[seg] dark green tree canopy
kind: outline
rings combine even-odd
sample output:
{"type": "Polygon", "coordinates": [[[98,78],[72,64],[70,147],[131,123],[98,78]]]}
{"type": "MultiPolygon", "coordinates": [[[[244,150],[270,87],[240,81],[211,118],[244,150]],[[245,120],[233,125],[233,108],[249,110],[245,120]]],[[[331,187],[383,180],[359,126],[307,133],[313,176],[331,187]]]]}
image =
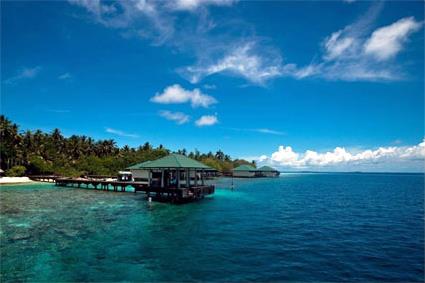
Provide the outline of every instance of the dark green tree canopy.
{"type": "MultiPolygon", "coordinates": [[[[27,174],[58,174],[66,176],[77,176],[86,174],[93,175],[115,175],[119,171],[131,165],[149,160],[155,160],[172,152],[161,144],[155,148],[148,142],[135,148],[126,145],[119,148],[114,140],[110,139],[104,140],[95,140],[90,137],[74,135],[65,138],[59,129],[55,129],[50,133],[45,133],[40,130],[19,132],[19,127],[1,114],[0,119],[0,167],[5,171],[15,166],[22,166],[13,170],[20,174],[24,167],[27,174]]],[[[201,162],[219,171],[230,172],[233,168],[243,164],[252,164],[245,160],[232,160],[230,156],[219,150],[215,152],[201,153],[196,149],[190,152],[183,148],[174,152],[201,162]]]]}

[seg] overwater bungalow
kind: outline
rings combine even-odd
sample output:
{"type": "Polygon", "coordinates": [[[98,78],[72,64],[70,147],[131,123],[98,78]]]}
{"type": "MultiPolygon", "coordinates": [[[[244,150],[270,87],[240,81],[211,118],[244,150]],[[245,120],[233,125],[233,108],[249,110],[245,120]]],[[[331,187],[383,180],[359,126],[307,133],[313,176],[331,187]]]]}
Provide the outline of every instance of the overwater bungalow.
{"type": "Polygon", "coordinates": [[[232,170],[233,177],[248,178],[256,177],[257,169],[250,165],[240,165],[232,170]]]}
{"type": "Polygon", "coordinates": [[[202,163],[179,154],[171,154],[156,160],[143,162],[126,168],[126,171],[120,171],[117,179],[75,178],[56,178],[55,182],[57,186],[75,186],[80,187],[84,185],[87,189],[90,186],[95,189],[108,190],[112,187],[114,191],[118,191],[125,192],[127,187],[132,187],[135,193],[140,191],[146,193],[149,200],[152,199],[161,201],[182,202],[187,202],[193,200],[200,199],[207,195],[213,194],[215,190],[214,185],[206,185],[205,180],[206,172],[216,171],[202,163]]]}
{"type": "Polygon", "coordinates": [[[147,186],[153,190],[175,190],[181,193],[183,198],[193,196],[197,198],[214,192],[214,186],[205,185],[205,176],[210,172],[216,171],[216,170],[200,162],[179,154],[171,154],[153,161],[148,161],[133,165],[125,169],[130,172],[132,180],[139,183],[146,183],[147,186]]]}
{"type": "Polygon", "coordinates": [[[263,166],[257,169],[257,174],[262,177],[276,177],[280,175],[280,172],[277,170],[269,166],[263,166]]]}

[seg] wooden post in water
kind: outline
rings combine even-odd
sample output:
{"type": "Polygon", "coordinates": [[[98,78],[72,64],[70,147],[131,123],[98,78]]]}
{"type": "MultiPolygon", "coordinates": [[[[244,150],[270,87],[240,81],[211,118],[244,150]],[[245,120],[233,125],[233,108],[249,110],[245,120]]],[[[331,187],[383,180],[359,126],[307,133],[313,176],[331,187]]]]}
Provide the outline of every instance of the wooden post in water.
{"type": "Polygon", "coordinates": [[[148,185],[150,188],[151,184],[151,177],[152,173],[150,168],[148,171],[148,185]]]}
{"type": "Polygon", "coordinates": [[[176,169],[176,171],[177,177],[176,175],[177,188],[180,189],[180,170],[178,169],[176,169]]]}

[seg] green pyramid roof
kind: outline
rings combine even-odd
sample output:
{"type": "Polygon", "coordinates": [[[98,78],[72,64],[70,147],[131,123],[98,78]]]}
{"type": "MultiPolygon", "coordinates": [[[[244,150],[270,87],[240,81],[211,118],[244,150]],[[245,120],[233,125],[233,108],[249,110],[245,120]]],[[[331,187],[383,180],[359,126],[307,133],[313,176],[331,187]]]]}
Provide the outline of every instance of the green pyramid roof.
{"type": "Polygon", "coordinates": [[[183,155],[177,154],[170,154],[170,155],[157,159],[153,161],[148,161],[133,165],[126,169],[143,169],[164,168],[175,168],[198,169],[215,170],[210,167],[202,163],[187,157],[183,155]]]}
{"type": "Polygon", "coordinates": [[[259,171],[270,172],[274,172],[279,171],[269,166],[263,166],[257,169],[259,171]]]}
{"type": "Polygon", "coordinates": [[[127,169],[141,169],[141,167],[145,166],[149,163],[153,161],[148,160],[150,161],[146,161],[141,163],[135,164],[131,166],[126,168],[127,169]]]}
{"type": "Polygon", "coordinates": [[[252,166],[248,165],[241,165],[233,169],[233,171],[256,171],[257,169],[252,166]]]}

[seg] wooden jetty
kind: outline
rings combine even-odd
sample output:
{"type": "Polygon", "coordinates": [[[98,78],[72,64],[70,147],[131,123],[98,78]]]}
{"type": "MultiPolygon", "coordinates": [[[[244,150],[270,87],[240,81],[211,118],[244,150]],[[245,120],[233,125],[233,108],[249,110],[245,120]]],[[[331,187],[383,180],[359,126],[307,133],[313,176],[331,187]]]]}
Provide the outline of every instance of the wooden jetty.
{"type": "Polygon", "coordinates": [[[215,190],[214,186],[210,185],[205,185],[193,186],[186,188],[167,187],[165,188],[150,186],[144,182],[138,182],[132,181],[128,182],[116,181],[108,181],[92,179],[72,178],[57,178],[55,181],[56,186],[60,186],[64,187],[68,186],[82,188],[90,188],[98,190],[120,192],[125,192],[132,188],[134,193],[140,192],[144,192],[149,199],[150,196],[153,200],[162,201],[168,201],[177,203],[186,202],[202,198],[206,195],[213,194],[215,190]]]}
{"type": "Polygon", "coordinates": [[[215,170],[199,162],[182,155],[175,154],[171,154],[162,158],[137,164],[127,168],[132,175],[129,181],[100,179],[96,178],[56,178],[55,182],[57,186],[72,186],[91,188],[102,190],[111,190],[117,192],[124,192],[129,188],[133,188],[133,192],[144,192],[149,199],[160,201],[168,201],[178,203],[200,199],[215,192],[215,187],[212,185],[206,185],[204,180],[207,173],[215,170]]]}
{"type": "Polygon", "coordinates": [[[61,176],[53,175],[32,175],[28,176],[28,178],[34,181],[45,182],[47,182],[54,183],[56,179],[61,178],[62,178],[61,176]]]}

